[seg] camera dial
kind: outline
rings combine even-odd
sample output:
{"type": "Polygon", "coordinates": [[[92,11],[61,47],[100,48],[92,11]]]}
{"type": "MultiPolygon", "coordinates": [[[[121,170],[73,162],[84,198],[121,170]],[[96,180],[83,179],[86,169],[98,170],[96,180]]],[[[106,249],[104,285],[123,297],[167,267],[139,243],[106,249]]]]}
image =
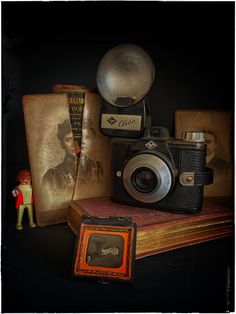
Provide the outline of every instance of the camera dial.
{"type": "Polygon", "coordinates": [[[125,164],[123,172],[123,183],[126,190],[129,194],[131,196],[136,200],[143,203],[154,203],[161,200],[168,194],[171,189],[173,185],[174,178],[172,173],[168,165],[163,159],[156,155],[147,153],[143,153],[135,156],[132,158],[125,164]]]}

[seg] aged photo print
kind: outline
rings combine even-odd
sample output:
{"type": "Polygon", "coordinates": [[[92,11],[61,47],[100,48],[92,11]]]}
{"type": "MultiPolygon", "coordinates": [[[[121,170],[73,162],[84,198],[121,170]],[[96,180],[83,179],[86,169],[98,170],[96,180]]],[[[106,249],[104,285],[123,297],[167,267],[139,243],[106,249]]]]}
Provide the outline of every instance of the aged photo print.
{"type": "Polygon", "coordinates": [[[204,196],[216,197],[231,196],[233,187],[233,163],[231,153],[231,116],[229,112],[208,110],[177,110],[175,114],[175,137],[180,138],[183,131],[203,131],[205,134],[205,141],[207,145],[206,160],[206,166],[214,170],[214,180],[213,184],[204,187],[204,196]]]}

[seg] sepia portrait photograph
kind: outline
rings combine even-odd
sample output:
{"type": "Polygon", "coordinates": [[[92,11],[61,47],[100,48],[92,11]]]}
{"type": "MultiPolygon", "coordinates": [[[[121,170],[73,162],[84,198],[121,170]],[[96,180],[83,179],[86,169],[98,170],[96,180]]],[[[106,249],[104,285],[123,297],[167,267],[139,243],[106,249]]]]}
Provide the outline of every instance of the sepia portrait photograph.
{"type": "Polygon", "coordinates": [[[81,181],[86,181],[92,179],[99,181],[102,179],[104,172],[104,161],[100,160],[94,160],[89,157],[90,156],[94,146],[94,141],[96,141],[96,137],[97,133],[93,125],[93,121],[90,119],[85,119],[83,122],[82,127],[82,131],[81,150],[79,167],[78,172],[78,179],[81,181]]]}
{"type": "Polygon", "coordinates": [[[54,223],[65,220],[66,216],[66,207],[68,203],[72,198],[75,184],[76,166],[76,161],[74,149],[72,132],[69,120],[70,118],[68,108],[67,98],[65,94],[58,95],[54,94],[46,94],[42,95],[27,95],[23,97],[23,104],[25,121],[32,177],[32,182],[35,198],[35,211],[38,225],[44,225],[50,223],[54,223]]]}
{"type": "Polygon", "coordinates": [[[205,143],[207,144],[206,159],[206,166],[214,170],[214,175],[213,184],[204,187],[204,196],[215,197],[228,197],[232,195],[233,183],[233,166],[231,146],[232,145],[231,140],[231,120],[232,118],[229,112],[208,110],[177,110],[175,113],[175,137],[180,138],[183,131],[200,131],[204,132],[205,138],[205,143]]]}
{"type": "Polygon", "coordinates": [[[95,93],[86,93],[84,112],[82,123],[82,129],[81,146],[78,151],[78,143],[74,137],[72,128],[67,95],[62,94],[28,95],[23,98],[25,122],[28,139],[29,154],[31,163],[32,180],[35,196],[35,208],[37,219],[39,225],[44,225],[66,221],[66,213],[69,202],[90,197],[96,197],[109,195],[111,186],[110,181],[110,138],[102,135],[98,127],[99,114],[101,102],[101,97],[95,93]]]}
{"type": "Polygon", "coordinates": [[[76,157],[73,135],[69,119],[65,119],[62,123],[59,123],[55,129],[56,133],[55,144],[56,146],[56,142],[60,142],[61,150],[64,154],[62,162],[53,166],[49,168],[43,176],[41,183],[41,187],[44,191],[45,195],[49,194],[47,198],[51,200],[51,202],[57,203],[57,199],[59,198],[59,195],[68,201],[72,199],[76,177],[77,155],[76,157]]]}
{"type": "Polygon", "coordinates": [[[99,234],[93,233],[89,238],[87,250],[86,255],[86,262],[89,266],[93,266],[109,268],[118,268],[122,266],[123,258],[124,242],[124,238],[119,235],[99,234]]]}
{"type": "Polygon", "coordinates": [[[109,137],[102,134],[99,128],[99,117],[102,101],[101,97],[95,93],[85,93],[85,104],[83,116],[82,129],[81,150],[79,159],[73,200],[86,199],[84,198],[110,196],[111,182],[110,168],[111,158],[111,140],[109,137]]]}

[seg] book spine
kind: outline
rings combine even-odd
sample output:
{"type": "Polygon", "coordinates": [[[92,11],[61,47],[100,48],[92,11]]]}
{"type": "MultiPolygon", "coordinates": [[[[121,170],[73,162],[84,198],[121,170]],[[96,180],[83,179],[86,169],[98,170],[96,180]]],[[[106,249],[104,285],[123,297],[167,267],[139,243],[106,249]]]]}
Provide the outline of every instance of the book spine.
{"type": "Polygon", "coordinates": [[[73,135],[76,154],[78,159],[80,158],[81,147],[82,131],[83,114],[84,110],[85,102],[85,91],[87,90],[82,90],[84,89],[78,87],[76,91],[76,87],[72,88],[71,87],[70,85],[66,86],[67,85],[55,85],[53,88],[53,92],[58,94],[62,93],[66,93],[67,94],[67,98],[69,110],[70,119],[71,127],[73,135]]]}
{"type": "Polygon", "coordinates": [[[74,139],[76,143],[76,145],[78,145],[76,150],[78,159],[80,156],[81,148],[82,128],[83,114],[85,102],[85,92],[68,92],[67,95],[68,102],[69,106],[69,110],[71,126],[74,139]]]}
{"type": "Polygon", "coordinates": [[[67,223],[70,228],[77,237],[78,233],[81,223],[83,215],[84,216],[89,216],[85,210],[78,206],[75,208],[74,209],[74,205],[69,204],[67,212],[67,223]]]}

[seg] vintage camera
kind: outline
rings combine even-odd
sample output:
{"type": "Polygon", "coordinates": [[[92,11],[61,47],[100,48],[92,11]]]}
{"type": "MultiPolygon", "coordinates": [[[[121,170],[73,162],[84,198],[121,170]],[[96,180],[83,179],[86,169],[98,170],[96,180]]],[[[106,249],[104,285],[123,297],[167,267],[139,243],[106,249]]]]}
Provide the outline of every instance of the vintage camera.
{"type": "Polygon", "coordinates": [[[143,137],[139,139],[134,139],[114,138],[112,141],[112,176],[113,180],[112,199],[113,201],[134,206],[145,207],[175,212],[194,213],[198,212],[202,209],[203,193],[203,186],[213,183],[213,171],[205,166],[206,145],[204,141],[204,133],[198,132],[185,132],[182,139],[170,138],[167,129],[160,127],[152,127],[151,129],[147,129],[143,137]]]}
{"type": "Polygon", "coordinates": [[[104,100],[100,115],[100,120],[99,125],[102,133],[108,136],[117,137],[134,138],[138,138],[142,136],[145,130],[149,113],[145,98],[152,85],[155,75],[155,67],[149,55],[141,48],[135,45],[129,44],[125,44],[114,47],[107,52],[99,64],[97,72],[97,83],[98,89],[104,100]]]}
{"type": "Polygon", "coordinates": [[[111,198],[113,201],[140,207],[145,207],[176,212],[193,213],[199,212],[202,207],[204,185],[211,184],[213,180],[213,171],[205,167],[206,147],[204,140],[204,132],[185,132],[182,139],[170,138],[167,128],[160,127],[151,127],[151,120],[145,98],[152,85],[155,75],[155,68],[149,55],[138,46],[127,44],[114,47],[104,57],[99,65],[97,73],[97,83],[100,93],[105,100],[100,115],[100,128],[103,134],[113,137],[112,142],[112,177],[113,185],[111,198]]]}

